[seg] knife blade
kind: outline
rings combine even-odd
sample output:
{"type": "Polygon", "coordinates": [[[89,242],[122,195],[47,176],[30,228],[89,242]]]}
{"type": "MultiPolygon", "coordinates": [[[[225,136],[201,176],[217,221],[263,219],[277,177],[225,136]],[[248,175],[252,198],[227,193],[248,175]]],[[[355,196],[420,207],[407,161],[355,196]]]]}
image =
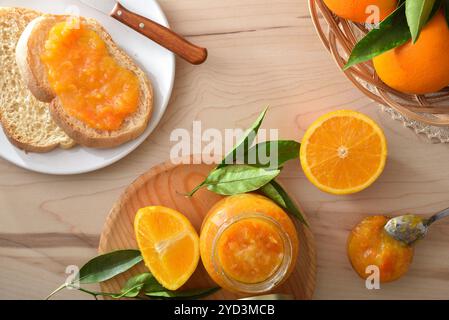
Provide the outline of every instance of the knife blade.
{"type": "Polygon", "coordinates": [[[119,1],[109,0],[78,0],[81,2],[94,9],[103,13],[107,15],[111,15],[113,9],[118,2],[119,1]]]}
{"type": "Polygon", "coordinates": [[[207,49],[193,44],[178,34],[154,21],[132,12],[124,7],[121,3],[113,0],[78,0],[82,3],[98,11],[110,16],[167,49],[178,55],[178,56],[192,64],[197,65],[206,61],[208,54],[207,49]]]}

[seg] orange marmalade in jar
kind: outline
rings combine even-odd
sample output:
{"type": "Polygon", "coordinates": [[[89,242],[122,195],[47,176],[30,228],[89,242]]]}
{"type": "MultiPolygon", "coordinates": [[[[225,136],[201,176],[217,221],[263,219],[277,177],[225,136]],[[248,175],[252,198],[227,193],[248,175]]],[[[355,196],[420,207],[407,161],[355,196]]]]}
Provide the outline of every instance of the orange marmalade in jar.
{"type": "Polygon", "coordinates": [[[203,223],[200,239],[200,245],[201,257],[206,270],[215,282],[223,288],[237,293],[263,293],[273,289],[286,280],[293,270],[297,260],[299,244],[296,229],[292,221],[285,211],[267,198],[256,194],[243,194],[228,197],[220,201],[210,210],[203,223]]]}

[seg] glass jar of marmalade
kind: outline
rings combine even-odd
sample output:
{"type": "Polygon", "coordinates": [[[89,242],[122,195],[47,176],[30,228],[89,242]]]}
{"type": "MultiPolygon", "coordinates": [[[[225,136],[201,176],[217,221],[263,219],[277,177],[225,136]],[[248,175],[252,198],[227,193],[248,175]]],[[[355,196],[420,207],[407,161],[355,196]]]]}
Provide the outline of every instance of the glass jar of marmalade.
{"type": "Polygon", "coordinates": [[[237,293],[262,293],[272,290],[284,281],[290,275],[294,268],[298,254],[298,238],[295,226],[286,212],[269,199],[255,194],[243,194],[228,197],[220,201],[210,210],[203,223],[200,239],[200,246],[202,261],[207,271],[214,281],[223,288],[237,293]]]}

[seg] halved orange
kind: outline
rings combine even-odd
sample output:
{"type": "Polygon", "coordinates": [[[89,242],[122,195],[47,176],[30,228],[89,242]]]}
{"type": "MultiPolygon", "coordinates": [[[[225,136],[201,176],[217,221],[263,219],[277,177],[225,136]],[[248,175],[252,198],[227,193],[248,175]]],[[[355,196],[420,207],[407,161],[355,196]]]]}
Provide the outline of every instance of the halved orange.
{"type": "Polygon", "coordinates": [[[387,144],[383,131],[371,118],[356,111],[342,110],[323,115],[312,124],[306,132],[303,138],[300,151],[300,161],[306,176],[313,184],[321,190],[329,193],[339,195],[356,193],[370,186],[381,174],[385,166],[387,155],[387,144]]]}
{"type": "Polygon", "coordinates": [[[146,266],[161,285],[170,290],[176,290],[186,283],[197,267],[200,258],[199,249],[199,237],[196,231],[190,222],[183,214],[172,209],[160,206],[150,206],[139,210],[135,216],[134,226],[137,242],[146,266]]]}

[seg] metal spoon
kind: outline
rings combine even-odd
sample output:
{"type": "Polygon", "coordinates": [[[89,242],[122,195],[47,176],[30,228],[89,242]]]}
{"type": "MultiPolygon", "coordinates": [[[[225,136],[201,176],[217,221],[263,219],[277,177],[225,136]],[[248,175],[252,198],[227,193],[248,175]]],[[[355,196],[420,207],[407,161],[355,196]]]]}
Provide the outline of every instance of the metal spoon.
{"type": "Polygon", "coordinates": [[[387,233],[395,239],[404,243],[410,245],[419,240],[425,237],[431,224],[432,224],[436,221],[449,216],[449,208],[448,208],[434,215],[427,219],[416,215],[406,215],[400,216],[390,219],[387,223],[384,228],[387,233]]]}

